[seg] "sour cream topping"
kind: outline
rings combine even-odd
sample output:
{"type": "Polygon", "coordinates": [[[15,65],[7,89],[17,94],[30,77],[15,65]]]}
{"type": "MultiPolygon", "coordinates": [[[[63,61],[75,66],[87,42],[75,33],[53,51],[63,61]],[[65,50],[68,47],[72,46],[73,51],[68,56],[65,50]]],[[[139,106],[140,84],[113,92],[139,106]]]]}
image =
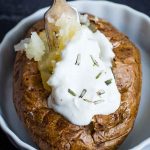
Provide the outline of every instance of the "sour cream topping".
{"type": "Polygon", "coordinates": [[[104,115],[108,115],[114,112],[119,108],[120,104],[120,94],[117,88],[113,74],[111,69],[112,65],[112,61],[115,56],[113,52],[113,46],[105,36],[99,31],[94,33],[86,26],[82,25],[81,29],[75,33],[74,37],[71,40],[67,45],[62,52],[62,60],[56,64],[56,68],[54,70],[54,74],[49,78],[48,83],[52,88],[52,92],[48,99],[48,106],[65,117],[72,123],[78,125],[88,125],[91,121],[94,115],[98,115],[99,114],[104,115]]]}

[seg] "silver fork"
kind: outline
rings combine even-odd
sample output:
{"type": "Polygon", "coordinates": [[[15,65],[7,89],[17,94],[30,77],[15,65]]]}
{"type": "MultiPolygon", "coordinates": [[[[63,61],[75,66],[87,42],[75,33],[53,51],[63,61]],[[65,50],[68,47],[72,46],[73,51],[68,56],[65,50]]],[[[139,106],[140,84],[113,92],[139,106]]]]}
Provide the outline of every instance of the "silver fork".
{"type": "Polygon", "coordinates": [[[72,8],[66,1],[67,0],[54,0],[53,3],[52,7],[49,9],[48,10],[45,14],[45,28],[47,37],[50,50],[54,50],[58,48],[58,44],[57,35],[58,29],[55,25],[56,20],[58,20],[61,16],[62,14],[66,16],[66,17],[70,17],[74,19],[78,19],[78,17],[76,9],[72,8]]]}

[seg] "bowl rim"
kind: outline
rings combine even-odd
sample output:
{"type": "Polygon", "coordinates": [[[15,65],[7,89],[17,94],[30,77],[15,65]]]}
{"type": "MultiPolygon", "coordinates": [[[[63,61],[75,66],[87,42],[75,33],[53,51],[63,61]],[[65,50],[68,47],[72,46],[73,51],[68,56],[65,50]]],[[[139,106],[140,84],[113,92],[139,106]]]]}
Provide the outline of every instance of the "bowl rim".
{"type": "MultiPolygon", "coordinates": [[[[12,141],[13,141],[16,147],[19,147],[24,149],[37,150],[34,148],[30,145],[26,143],[22,140],[8,127],[7,123],[3,117],[2,116],[2,112],[0,109],[0,126],[1,128],[11,140],[12,141]]],[[[90,5],[92,3],[99,3],[104,4],[115,7],[124,9],[128,11],[133,14],[143,18],[148,22],[150,23],[150,17],[147,15],[128,6],[121,4],[119,4],[114,2],[104,1],[89,0],[85,1],[75,1],[69,2],[70,4],[79,3],[79,5],[84,3],[88,3],[90,5]]],[[[2,50],[5,43],[18,29],[19,28],[25,23],[33,18],[37,13],[41,13],[47,10],[50,7],[46,7],[38,10],[32,14],[26,17],[20,21],[17,25],[7,32],[2,41],[0,44],[0,54],[2,50]]],[[[138,148],[142,146],[142,148],[146,145],[150,145],[150,139],[148,139],[142,142],[137,146],[136,146],[131,150],[135,150],[140,149],[138,148]]]]}

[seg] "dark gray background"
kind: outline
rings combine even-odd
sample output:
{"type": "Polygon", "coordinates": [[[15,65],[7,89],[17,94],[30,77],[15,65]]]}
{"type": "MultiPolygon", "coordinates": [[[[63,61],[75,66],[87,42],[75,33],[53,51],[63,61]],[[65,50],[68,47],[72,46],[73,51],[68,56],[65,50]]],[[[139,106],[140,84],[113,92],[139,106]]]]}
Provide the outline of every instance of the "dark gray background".
{"type": "MultiPolygon", "coordinates": [[[[27,16],[31,14],[37,10],[43,7],[49,6],[51,4],[52,0],[0,0],[0,43],[6,33],[13,27],[22,19],[27,16]]],[[[146,14],[149,16],[150,16],[150,0],[109,0],[118,3],[124,4],[129,6],[146,14]]],[[[0,131],[0,149],[3,150],[15,150],[15,148],[9,141],[1,129],[0,131]]]]}
{"type": "MultiPolygon", "coordinates": [[[[43,7],[49,6],[51,4],[52,0],[0,0],[0,41],[1,41],[6,32],[14,26],[23,18],[29,15],[39,9],[43,7]]],[[[150,17],[150,1],[148,0],[111,0],[111,1],[119,3],[125,4],[134,8],[135,9],[145,13],[149,15],[150,17]]]]}

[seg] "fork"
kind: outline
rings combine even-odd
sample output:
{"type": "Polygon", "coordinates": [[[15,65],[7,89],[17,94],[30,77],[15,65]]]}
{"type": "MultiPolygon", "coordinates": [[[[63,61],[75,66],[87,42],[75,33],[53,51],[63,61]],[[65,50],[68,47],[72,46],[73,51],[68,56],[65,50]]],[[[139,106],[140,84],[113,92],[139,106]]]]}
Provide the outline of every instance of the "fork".
{"type": "Polygon", "coordinates": [[[52,7],[48,9],[48,10],[45,14],[45,29],[48,42],[49,48],[51,50],[57,49],[58,47],[58,39],[57,35],[59,28],[55,26],[55,22],[60,18],[62,14],[66,16],[64,17],[69,17],[73,19],[77,19],[78,21],[78,15],[76,9],[72,8],[66,1],[67,0],[54,0],[53,3],[52,7]]]}

